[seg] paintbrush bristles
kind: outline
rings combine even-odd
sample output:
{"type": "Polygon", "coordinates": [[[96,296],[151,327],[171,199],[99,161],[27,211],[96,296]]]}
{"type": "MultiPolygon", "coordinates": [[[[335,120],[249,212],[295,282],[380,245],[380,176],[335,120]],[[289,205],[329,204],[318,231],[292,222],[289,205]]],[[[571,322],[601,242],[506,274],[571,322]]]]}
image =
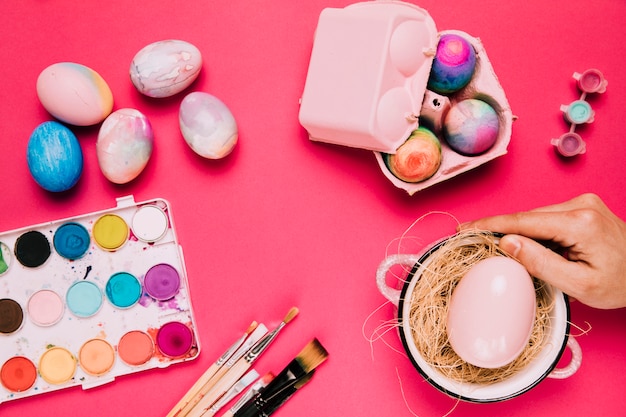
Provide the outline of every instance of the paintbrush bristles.
{"type": "Polygon", "coordinates": [[[292,307],[287,314],[283,320],[283,323],[287,324],[297,316],[299,312],[299,309],[296,307],[292,307]]]}
{"type": "Polygon", "coordinates": [[[253,321],[245,332],[248,335],[252,333],[258,326],[258,322],[257,321],[253,321]]]}
{"type": "Polygon", "coordinates": [[[319,339],[315,338],[305,346],[296,358],[306,373],[309,373],[327,359],[328,353],[318,340],[319,339]]]}

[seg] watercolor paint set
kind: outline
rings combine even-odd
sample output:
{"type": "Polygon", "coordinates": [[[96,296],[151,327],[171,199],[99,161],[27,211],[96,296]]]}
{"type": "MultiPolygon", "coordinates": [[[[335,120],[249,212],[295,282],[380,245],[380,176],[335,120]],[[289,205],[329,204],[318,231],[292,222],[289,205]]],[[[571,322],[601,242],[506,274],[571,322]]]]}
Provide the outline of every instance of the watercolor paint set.
{"type": "Polygon", "coordinates": [[[200,347],[188,287],[182,248],[178,242],[169,204],[166,200],[157,199],[136,203],[132,195],[118,199],[114,208],[0,233],[0,403],[80,385],[85,389],[111,382],[119,376],[170,365],[194,359],[199,355],[200,347]]]}

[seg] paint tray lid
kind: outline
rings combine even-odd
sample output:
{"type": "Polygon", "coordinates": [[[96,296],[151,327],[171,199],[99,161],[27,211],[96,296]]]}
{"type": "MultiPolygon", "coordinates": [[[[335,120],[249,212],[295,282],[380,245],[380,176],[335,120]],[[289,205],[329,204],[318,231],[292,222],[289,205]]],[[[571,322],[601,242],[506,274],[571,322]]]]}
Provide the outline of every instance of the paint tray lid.
{"type": "Polygon", "coordinates": [[[412,4],[398,1],[379,0],[353,4],[342,9],[326,8],[320,14],[304,89],[300,104],[299,120],[312,140],[383,152],[394,153],[416,127],[438,41],[437,29],[433,20],[426,11],[412,4]]]}

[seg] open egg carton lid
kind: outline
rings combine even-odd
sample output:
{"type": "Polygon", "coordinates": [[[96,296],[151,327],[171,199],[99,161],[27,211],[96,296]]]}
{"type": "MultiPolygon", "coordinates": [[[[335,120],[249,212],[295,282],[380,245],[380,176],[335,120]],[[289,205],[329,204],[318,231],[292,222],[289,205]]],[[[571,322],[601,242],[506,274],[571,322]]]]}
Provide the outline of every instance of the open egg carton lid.
{"type": "Polygon", "coordinates": [[[437,32],[436,25],[427,11],[413,4],[392,0],[376,0],[352,4],[342,9],[326,8],[321,12],[315,34],[307,76],[300,104],[299,121],[308,132],[310,140],[372,150],[384,175],[396,186],[411,194],[481,165],[505,153],[510,140],[513,117],[509,104],[480,40],[458,30],[437,32]],[[490,105],[497,114],[499,126],[496,142],[486,151],[477,155],[460,154],[451,149],[442,137],[442,124],[448,110],[458,102],[466,99],[478,99],[490,105]],[[420,182],[406,182],[396,177],[386,165],[383,154],[394,154],[420,124],[426,121],[440,140],[442,151],[441,165],[434,175],[420,182]],[[445,34],[455,34],[467,40],[473,47],[476,54],[476,65],[472,78],[464,88],[447,95],[438,94],[427,89],[439,39],[445,34]]]}

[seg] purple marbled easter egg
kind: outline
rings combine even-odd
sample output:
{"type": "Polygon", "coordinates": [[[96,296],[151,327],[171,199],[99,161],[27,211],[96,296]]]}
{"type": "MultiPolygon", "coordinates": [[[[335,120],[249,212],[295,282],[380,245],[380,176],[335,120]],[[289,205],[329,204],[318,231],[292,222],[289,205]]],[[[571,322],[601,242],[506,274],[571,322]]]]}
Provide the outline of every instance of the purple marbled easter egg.
{"type": "Polygon", "coordinates": [[[226,105],[220,100],[214,96],[203,92],[192,92],[185,97],[181,103],[179,113],[180,130],[185,140],[195,153],[205,158],[212,159],[219,159],[231,153],[238,140],[238,128],[233,115],[226,105]]]}
{"type": "Polygon", "coordinates": [[[144,95],[155,98],[170,97],[182,91],[192,84],[198,76],[202,67],[202,56],[198,48],[188,42],[180,40],[165,40],[152,43],[144,47],[134,56],[130,68],[130,75],[131,81],[137,90],[144,95]]]}
{"type": "Polygon", "coordinates": [[[447,143],[454,150],[462,154],[469,155],[477,155],[483,153],[493,146],[497,139],[499,130],[499,120],[496,111],[488,104],[482,100],[474,99],[466,99],[454,104],[445,117],[443,133],[447,143]]]}
{"type": "Polygon", "coordinates": [[[117,184],[125,184],[136,178],[146,166],[152,153],[154,140],[153,130],[147,117],[137,110],[128,108],[124,108],[114,112],[105,119],[100,128],[96,145],[96,150],[99,166],[104,176],[110,181],[117,184]]]}
{"type": "Polygon", "coordinates": [[[432,66],[428,82],[428,88],[440,94],[447,94],[455,92],[463,88],[471,81],[476,65],[476,53],[473,47],[468,40],[459,35],[453,34],[444,34],[439,40],[435,57],[432,66]]]}

